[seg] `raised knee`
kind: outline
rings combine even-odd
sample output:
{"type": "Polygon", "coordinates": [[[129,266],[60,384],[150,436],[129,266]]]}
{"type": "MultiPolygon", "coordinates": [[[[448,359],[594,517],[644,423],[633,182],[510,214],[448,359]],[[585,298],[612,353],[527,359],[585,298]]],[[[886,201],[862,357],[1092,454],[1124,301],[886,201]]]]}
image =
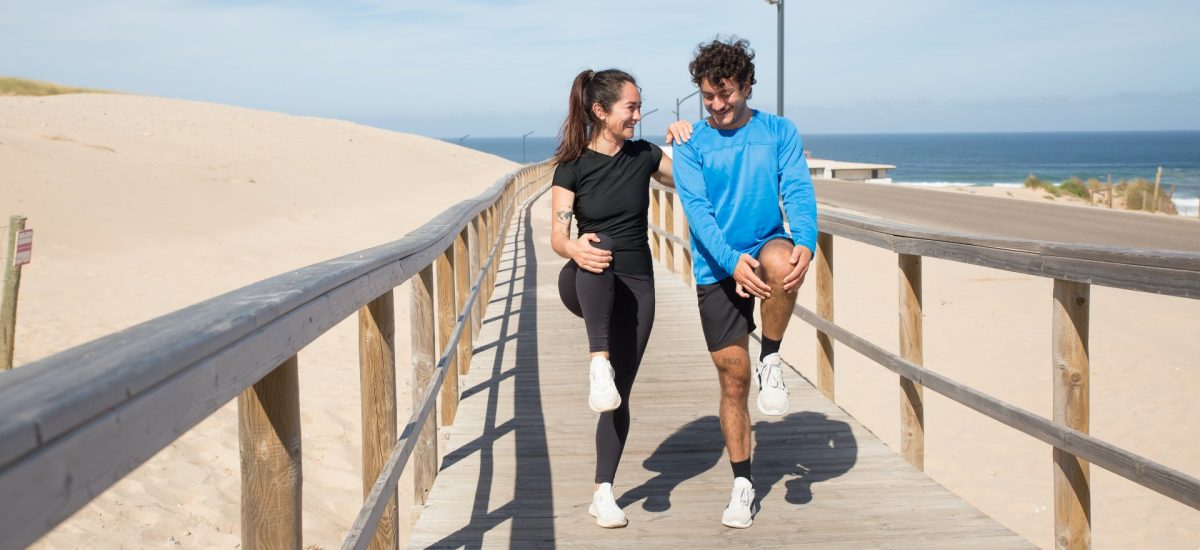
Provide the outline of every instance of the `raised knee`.
{"type": "Polygon", "coordinates": [[[781,285],[785,277],[789,274],[793,267],[790,261],[791,247],[781,246],[771,246],[765,247],[759,258],[762,274],[766,283],[773,285],[781,285]]]}

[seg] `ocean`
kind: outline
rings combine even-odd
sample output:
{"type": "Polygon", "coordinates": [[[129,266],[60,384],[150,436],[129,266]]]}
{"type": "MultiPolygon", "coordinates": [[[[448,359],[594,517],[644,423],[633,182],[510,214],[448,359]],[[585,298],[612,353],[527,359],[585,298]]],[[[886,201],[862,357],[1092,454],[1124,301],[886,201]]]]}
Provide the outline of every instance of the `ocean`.
{"type": "MultiPolygon", "coordinates": [[[[1160,132],[1072,132],[896,134],[815,134],[803,136],[806,149],[815,157],[834,160],[890,164],[898,167],[890,173],[895,183],[909,185],[1015,186],[1032,173],[1045,181],[1060,182],[1074,175],[1082,179],[1096,178],[1104,183],[1110,174],[1115,183],[1122,179],[1144,178],[1153,181],[1157,167],[1163,167],[1162,185],[1165,190],[1176,187],[1174,199],[1180,214],[1196,216],[1200,194],[1200,131],[1164,131],[1160,132]]],[[[466,138],[463,145],[519,162],[536,162],[552,156],[556,143],[555,138],[531,136],[525,140],[523,152],[521,138],[466,138]]],[[[645,137],[661,144],[664,140],[658,135],[645,137]]],[[[446,138],[448,142],[457,143],[457,138],[446,138]]]]}

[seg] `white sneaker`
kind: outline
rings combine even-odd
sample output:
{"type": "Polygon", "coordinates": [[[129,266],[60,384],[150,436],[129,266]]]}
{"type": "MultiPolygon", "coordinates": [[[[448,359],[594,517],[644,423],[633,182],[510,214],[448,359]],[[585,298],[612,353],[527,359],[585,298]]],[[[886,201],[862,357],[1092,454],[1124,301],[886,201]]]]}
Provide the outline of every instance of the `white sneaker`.
{"type": "Polygon", "coordinates": [[[597,525],[604,528],[620,528],[626,526],[628,522],[627,517],[615,501],[611,483],[602,483],[599,488],[595,490],[592,502],[589,508],[589,513],[596,518],[597,525]]]}
{"type": "Polygon", "coordinates": [[[753,508],[755,497],[755,491],[750,481],[742,477],[735,478],[730,501],[722,516],[722,524],[728,527],[742,529],[750,527],[753,522],[753,508]]]}
{"type": "Polygon", "coordinates": [[[594,412],[601,413],[612,411],[619,407],[621,403],[621,398],[614,383],[615,372],[607,358],[598,356],[591,359],[590,370],[590,382],[589,405],[594,412]]]}
{"type": "Polygon", "coordinates": [[[787,413],[789,407],[788,400],[789,394],[782,377],[782,360],[778,353],[772,353],[762,359],[756,371],[759,393],[756,401],[758,409],[764,414],[772,416],[781,416],[787,413]]]}

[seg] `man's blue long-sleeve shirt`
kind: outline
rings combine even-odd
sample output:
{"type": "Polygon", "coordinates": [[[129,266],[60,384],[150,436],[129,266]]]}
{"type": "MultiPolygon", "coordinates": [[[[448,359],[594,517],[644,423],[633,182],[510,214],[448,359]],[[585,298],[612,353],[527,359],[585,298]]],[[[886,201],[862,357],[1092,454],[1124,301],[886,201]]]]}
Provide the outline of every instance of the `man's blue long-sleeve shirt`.
{"type": "Polygon", "coordinates": [[[690,225],[693,271],[697,284],[712,284],[731,276],[741,254],[756,256],[763,245],[773,238],[788,238],[779,205],[781,195],[793,243],[815,251],[817,236],[817,224],[815,195],[801,139],[793,124],[787,119],[753,110],[749,123],[735,130],[717,130],[703,121],[695,125],[691,139],[687,143],[675,145],[673,153],[673,172],[675,184],[690,225]]]}

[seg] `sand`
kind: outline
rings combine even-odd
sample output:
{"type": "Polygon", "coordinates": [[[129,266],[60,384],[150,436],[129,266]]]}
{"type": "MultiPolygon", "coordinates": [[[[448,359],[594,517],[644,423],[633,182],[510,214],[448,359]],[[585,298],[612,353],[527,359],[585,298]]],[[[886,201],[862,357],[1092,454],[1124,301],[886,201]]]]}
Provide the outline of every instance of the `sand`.
{"type": "MultiPolygon", "coordinates": [[[[0,98],[0,215],[24,213],[35,230],[34,261],[24,270],[16,363],[25,363],[277,273],[398,238],[453,203],[477,194],[515,166],[505,160],[433,140],[332,121],[160,98],[79,94],[46,98],[0,98]]],[[[1200,301],[1094,287],[1092,314],[1092,434],[1195,476],[1200,474],[1200,450],[1192,433],[1200,418],[1193,396],[1200,392],[1200,301]]],[[[229,404],[47,535],[35,548],[158,547],[236,548],[239,543],[239,486],[235,406],[229,404]]],[[[925,365],[1038,414],[1050,415],[1050,280],[927,258],[925,266],[925,365]]],[[[1051,448],[926,391],[926,472],[988,514],[1045,548],[1052,547],[1051,448]]],[[[356,326],[344,322],[300,353],[303,444],[305,545],[317,548],[337,547],[361,501],[356,326]]],[[[1200,513],[1093,467],[1093,523],[1096,548],[1198,548],[1200,513]]],[[[894,352],[897,340],[895,256],[878,249],[836,238],[836,321],[894,352]]],[[[837,401],[894,448],[898,448],[898,390],[894,374],[838,346],[837,401]]],[[[813,380],[813,331],[796,320],[784,344],[785,357],[813,380]]],[[[398,357],[408,357],[405,287],[397,295],[398,357]]],[[[1045,201],[1036,191],[996,189],[949,190],[1045,201]]],[[[813,283],[802,289],[801,303],[813,307],[813,283]]]]}
{"type": "MultiPolygon", "coordinates": [[[[163,98],[87,94],[44,98],[0,97],[0,215],[24,214],[35,232],[33,262],[23,270],[15,363],[20,365],[282,272],[400,238],[454,203],[480,193],[517,165],[501,158],[430,139],[335,121],[163,98]]],[[[230,403],[40,540],[36,548],[160,547],[173,545],[233,548],[239,544],[240,487],[235,404],[230,403]]],[[[304,537],[307,545],[327,548],[339,545],[361,503],[360,429],[356,321],[352,316],[300,353],[304,489],[304,537]]],[[[407,292],[397,292],[397,334],[407,335],[407,292]]],[[[398,357],[407,357],[407,337],[397,338],[398,357]]]]}

